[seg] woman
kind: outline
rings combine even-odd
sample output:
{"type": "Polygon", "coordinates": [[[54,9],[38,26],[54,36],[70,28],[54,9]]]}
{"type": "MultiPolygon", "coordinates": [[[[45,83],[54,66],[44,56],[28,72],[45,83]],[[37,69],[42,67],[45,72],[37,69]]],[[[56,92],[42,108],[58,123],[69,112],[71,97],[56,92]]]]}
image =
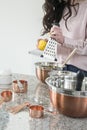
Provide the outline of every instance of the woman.
{"type": "Polygon", "coordinates": [[[71,52],[74,48],[77,48],[77,50],[73,57],[71,58],[67,64],[67,70],[71,71],[76,72],[79,70],[82,70],[84,73],[86,77],[87,75],[87,0],[45,0],[45,2],[43,6],[44,14],[43,21],[43,25],[44,29],[43,34],[50,32],[50,37],[54,39],[58,42],[57,49],[57,56],[58,62],[60,62],[62,63],[71,52]],[[59,23],[60,26],[54,25],[52,24],[55,23],[59,23]]]}

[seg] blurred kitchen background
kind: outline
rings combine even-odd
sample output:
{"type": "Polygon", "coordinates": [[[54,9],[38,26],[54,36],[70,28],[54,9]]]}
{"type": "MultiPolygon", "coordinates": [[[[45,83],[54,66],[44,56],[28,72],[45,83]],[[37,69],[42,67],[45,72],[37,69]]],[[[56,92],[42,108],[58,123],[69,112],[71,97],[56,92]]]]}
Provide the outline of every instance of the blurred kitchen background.
{"type": "Polygon", "coordinates": [[[42,18],[43,16],[42,5],[44,1],[45,0],[0,0],[0,70],[9,69],[14,73],[21,73],[33,75],[35,74],[35,67],[34,63],[43,59],[40,58],[32,55],[29,55],[27,51],[32,50],[36,48],[36,42],[39,37],[40,37],[42,26],[42,18]]]}

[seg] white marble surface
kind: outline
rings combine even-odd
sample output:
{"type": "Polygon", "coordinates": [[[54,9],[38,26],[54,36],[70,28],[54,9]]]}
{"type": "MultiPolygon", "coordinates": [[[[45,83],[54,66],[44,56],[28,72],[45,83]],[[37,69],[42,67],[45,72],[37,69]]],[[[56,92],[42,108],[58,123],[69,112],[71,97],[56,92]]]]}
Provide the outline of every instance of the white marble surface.
{"type": "MultiPolygon", "coordinates": [[[[87,118],[73,118],[67,117],[63,115],[58,113],[57,115],[50,114],[46,112],[44,112],[44,117],[39,119],[31,118],[29,114],[29,110],[28,109],[24,109],[20,112],[14,115],[8,111],[7,112],[7,107],[14,106],[18,104],[25,102],[23,101],[28,101],[33,104],[35,103],[36,104],[37,99],[39,99],[39,103],[44,104],[42,105],[46,108],[48,108],[50,103],[49,97],[48,88],[45,84],[45,86],[38,81],[35,77],[26,75],[19,75],[20,79],[24,79],[28,80],[28,90],[27,94],[23,94],[17,95],[18,94],[13,94],[13,100],[7,103],[3,103],[1,107],[0,105],[0,130],[87,130],[87,118]],[[38,96],[39,94],[39,98],[38,96]]],[[[11,86],[10,86],[11,88],[13,87],[11,86]]]]}

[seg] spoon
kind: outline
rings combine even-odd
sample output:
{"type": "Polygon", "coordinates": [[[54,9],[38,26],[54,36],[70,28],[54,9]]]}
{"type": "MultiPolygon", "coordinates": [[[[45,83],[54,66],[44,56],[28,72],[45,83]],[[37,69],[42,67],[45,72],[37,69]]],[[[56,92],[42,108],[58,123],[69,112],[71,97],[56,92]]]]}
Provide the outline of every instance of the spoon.
{"type": "Polygon", "coordinates": [[[77,49],[76,47],[68,56],[64,62],[61,66],[62,69],[65,65],[75,53],[77,49]]]}

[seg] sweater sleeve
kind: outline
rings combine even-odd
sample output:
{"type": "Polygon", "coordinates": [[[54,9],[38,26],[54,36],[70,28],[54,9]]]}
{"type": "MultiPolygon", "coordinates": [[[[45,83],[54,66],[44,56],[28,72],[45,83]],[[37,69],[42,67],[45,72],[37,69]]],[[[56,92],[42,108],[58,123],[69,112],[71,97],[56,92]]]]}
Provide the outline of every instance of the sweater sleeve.
{"type": "Polygon", "coordinates": [[[77,54],[82,55],[87,55],[87,38],[84,40],[79,39],[77,40],[71,39],[67,37],[66,36],[63,44],[63,46],[64,46],[71,49],[77,48],[77,54]]]}

